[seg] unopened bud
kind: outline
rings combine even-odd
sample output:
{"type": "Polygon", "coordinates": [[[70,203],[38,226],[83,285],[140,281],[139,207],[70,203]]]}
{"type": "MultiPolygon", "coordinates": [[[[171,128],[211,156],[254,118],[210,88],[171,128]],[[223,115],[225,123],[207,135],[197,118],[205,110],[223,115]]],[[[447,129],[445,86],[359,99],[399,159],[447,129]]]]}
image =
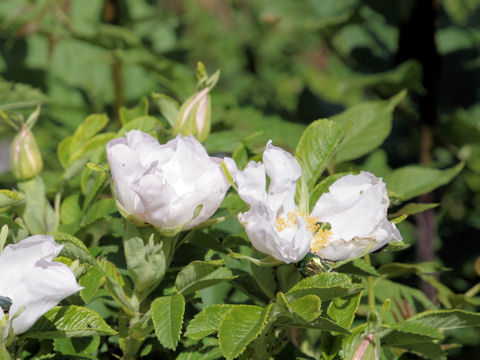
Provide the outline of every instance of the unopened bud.
{"type": "Polygon", "coordinates": [[[209,134],[211,125],[211,106],[209,93],[209,88],[205,88],[192,96],[183,103],[178,114],[174,130],[176,134],[180,133],[185,136],[193,135],[201,142],[205,141],[209,134]]]}
{"type": "Polygon", "coordinates": [[[37,175],[42,170],[43,164],[42,158],[36,141],[34,136],[30,129],[23,125],[20,131],[11,144],[10,153],[10,164],[12,172],[17,179],[22,180],[27,180],[37,175]]]}

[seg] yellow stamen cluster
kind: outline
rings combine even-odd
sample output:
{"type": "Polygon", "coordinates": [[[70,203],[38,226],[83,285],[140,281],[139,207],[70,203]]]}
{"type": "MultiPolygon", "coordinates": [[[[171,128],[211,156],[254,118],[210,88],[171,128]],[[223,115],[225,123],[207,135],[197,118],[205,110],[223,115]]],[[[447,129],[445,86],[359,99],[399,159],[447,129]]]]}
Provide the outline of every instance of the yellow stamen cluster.
{"type": "Polygon", "coordinates": [[[322,228],[322,223],[316,218],[301,214],[298,210],[287,213],[287,218],[281,217],[281,216],[276,219],[276,230],[280,232],[288,228],[296,228],[297,224],[297,217],[301,217],[305,221],[306,225],[308,231],[312,234],[313,238],[311,245],[311,252],[314,253],[320,250],[328,245],[328,238],[333,234],[330,230],[322,228]]]}

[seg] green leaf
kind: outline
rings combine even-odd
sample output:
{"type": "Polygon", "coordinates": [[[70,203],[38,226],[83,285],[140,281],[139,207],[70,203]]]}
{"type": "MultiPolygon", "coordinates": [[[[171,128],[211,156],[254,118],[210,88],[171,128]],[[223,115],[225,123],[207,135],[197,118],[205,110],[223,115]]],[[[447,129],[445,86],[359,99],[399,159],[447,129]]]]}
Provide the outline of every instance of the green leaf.
{"type": "Polygon", "coordinates": [[[3,208],[11,206],[15,206],[19,205],[23,203],[25,199],[25,195],[23,193],[12,190],[2,189],[0,191],[0,209],[3,208]]]}
{"type": "Polygon", "coordinates": [[[69,160],[71,152],[71,146],[73,138],[73,136],[69,136],[61,141],[58,146],[57,149],[57,154],[60,162],[63,168],[65,169],[67,168],[69,164],[69,160]]]}
{"type": "Polygon", "coordinates": [[[83,210],[86,211],[90,206],[94,200],[100,193],[108,181],[108,177],[106,171],[100,172],[93,171],[89,168],[85,168],[82,173],[81,182],[82,191],[85,196],[85,199],[83,203],[83,210]]]}
{"type": "Polygon", "coordinates": [[[370,276],[381,276],[381,274],[371,265],[361,258],[357,258],[342,265],[335,269],[336,271],[349,274],[361,275],[370,276]]]}
{"type": "Polygon", "coordinates": [[[179,272],[175,281],[175,286],[178,292],[186,295],[207,287],[214,285],[220,282],[227,281],[234,279],[235,277],[229,269],[222,266],[224,261],[212,261],[208,262],[200,261],[193,261],[179,272]]]}
{"type": "Polygon", "coordinates": [[[61,204],[60,211],[60,216],[62,224],[68,224],[80,221],[83,214],[82,210],[81,201],[81,193],[76,193],[70,195],[64,199],[61,204]]]}
{"type": "Polygon", "coordinates": [[[395,346],[409,344],[430,342],[444,337],[440,330],[439,330],[434,327],[412,321],[405,321],[388,325],[391,330],[386,333],[382,338],[382,343],[395,346]]]}
{"type": "Polygon", "coordinates": [[[399,277],[414,274],[426,274],[441,271],[448,270],[436,262],[426,262],[422,263],[414,264],[394,263],[391,263],[383,265],[378,269],[379,273],[389,278],[399,277]]]}
{"type": "MultiPolygon", "coordinates": [[[[88,116],[82,124],[76,130],[70,143],[70,153],[73,154],[81,148],[86,142],[90,140],[108,124],[110,118],[105,114],[93,114],[88,116]]],[[[69,161],[72,161],[71,157],[69,161]]]]}
{"type": "Polygon", "coordinates": [[[122,126],[135,119],[144,116],[148,115],[149,105],[148,99],[146,97],[142,97],[138,104],[134,107],[130,108],[123,106],[119,109],[119,116],[122,126]]]}
{"type": "Polygon", "coordinates": [[[249,343],[253,341],[260,333],[266,324],[272,306],[265,308],[249,305],[235,305],[228,310],[222,318],[219,328],[218,335],[220,347],[223,355],[227,360],[233,359],[241,354],[249,343]]]}
{"type": "Polygon", "coordinates": [[[297,266],[294,264],[284,264],[276,267],[276,278],[278,282],[279,289],[284,292],[288,291],[302,279],[302,276],[298,270],[297,266]]]}
{"type": "Polygon", "coordinates": [[[85,226],[90,224],[101,219],[108,218],[113,214],[117,212],[117,209],[114,198],[105,198],[97,201],[93,203],[93,204],[87,212],[80,226],[85,226]]]}
{"type": "Polygon", "coordinates": [[[117,134],[117,136],[124,136],[126,132],[133,130],[139,130],[143,132],[152,134],[155,130],[156,126],[162,126],[159,120],[151,116],[144,116],[135,119],[129,122],[122,127],[117,134]]]}
{"type": "Polygon", "coordinates": [[[9,229],[7,224],[5,224],[1,227],[0,232],[0,255],[3,250],[5,246],[9,232],[9,229]]]}
{"type": "Polygon", "coordinates": [[[32,235],[39,234],[45,234],[53,230],[55,225],[55,216],[54,211],[47,199],[45,186],[43,180],[38,176],[30,180],[18,183],[19,188],[25,195],[25,207],[23,211],[22,217],[28,229],[32,235]]]}
{"type": "Polygon", "coordinates": [[[389,243],[388,243],[387,247],[382,250],[382,251],[387,252],[394,252],[403,250],[411,246],[411,244],[408,244],[403,241],[393,241],[389,243]]]}
{"type": "Polygon", "coordinates": [[[157,338],[161,344],[165,347],[173,350],[177,347],[180,337],[185,309],[185,300],[183,296],[177,293],[176,295],[159,297],[154,300],[151,305],[151,315],[157,338]]]}
{"type": "Polygon", "coordinates": [[[83,263],[88,263],[94,265],[97,263],[95,258],[91,255],[88,249],[82,241],[74,236],[70,234],[56,231],[58,232],[50,232],[49,235],[53,236],[56,242],[60,244],[64,245],[62,251],[62,255],[72,259],[79,259],[83,263]]]}
{"type": "Polygon", "coordinates": [[[71,358],[82,358],[95,360],[96,356],[90,355],[96,352],[100,344],[100,339],[99,335],[94,337],[72,338],[58,338],[54,340],[54,349],[55,351],[68,356],[71,358]]]}
{"type": "Polygon", "coordinates": [[[98,291],[105,281],[105,275],[103,271],[97,266],[92,266],[87,270],[85,274],[80,277],[79,284],[85,288],[80,291],[80,296],[85,303],[88,303],[94,299],[98,291]]]}
{"type": "Polygon", "coordinates": [[[363,287],[361,285],[353,284],[352,285],[350,277],[345,274],[330,272],[326,273],[321,273],[304,279],[299,282],[287,292],[287,297],[289,295],[299,297],[311,294],[319,297],[323,301],[339,297],[351,295],[360,291],[363,287]]]}
{"type": "Polygon", "coordinates": [[[109,326],[98,313],[90,309],[83,307],[73,305],[69,306],[56,306],[41,317],[24,336],[33,338],[46,339],[72,337],[80,337],[100,335],[115,335],[116,331],[109,326]]]}
{"type": "Polygon", "coordinates": [[[363,103],[352,107],[342,113],[331,118],[331,120],[344,125],[351,124],[351,128],[338,148],[336,156],[336,163],[342,162],[355,159],[367,154],[381,145],[391,132],[393,113],[395,108],[406,95],[406,91],[402,91],[390,99],[385,101],[376,101],[363,103]]]}
{"type": "Polygon", "coordinates": [[[87,140],[82,144],[80,148],[71,153],[67,164],[72,164],[75,160],[83,158],[89,159],[95,152],[99,150],[101,151],[105,151],[105,147],[108,142],[116,137],[116,133],[104,133],[96,135],[92,138],[87,140]]]}
{"type": "Polygon", "coordinates": [[[356,311],[359,305],[362,293],[363,292],[359,292],[359,293],[351,296],[345,297],[339,297],[332,300],[328,306],[327,313],[333,321],[339,325],[347,329],[349,329],[354,319],[356,311]]]}
{"type": "Polygon", "coordinates": [[[406,166],[393,171],[386,176],[385,176],[384,180],[391,195],[401,200],[407,200],[417,196],[431,191],[451,181],[463,168],[464,164],[461,163],[447,170],[441,170],[416,166],[406,166]]]}
{"type": "Polygon", "coordinates": [[[175,128],[176,121],[180,107],[179,103],[174,99],[164,94],[156,93],[152,93],[153,100],[159,109],[161,113],[168,122],[170,124],[171,128],[175,128]]]}
{"type": "Polygon", "coordinates": [[[309,125],[305,130],[302,135],[297,146],[295,155],[301,166],[302,170],[302,179],[311,190],[331,159],[340,143],[346,135],[349,128],[349,123],[339,123],[329,120],[317,120],[309,125]]]}
{"type": "Polygon", "coordinates": [[[314,295],[307,295],[294,301],[290,305],[291,309],[306,321],[311,322],[315,320],[315,319],[319,317],[322,311],[321,306],[321,302],[320,298],[314,295]]]}
{"type": "Polygon", "coordinates": [[[225,313],[229,311],[234,305],[218,304],[212,305],[206,307],[193,318],[189,323],[186,331],[184,335],[187,337],[197,340],[199,340],[215,332],[217,332],[220,325],[221,320],[225,313]]]}
{"type": "Polygon", "coordinates": [[[275,297],[275,293],[277,288],[277,282],[275,278],[275,271],[273,267],[259,266],[251,262],[251,270],[257,284],[262,291],[268,298],[272,299],[275,297]]]}
{"type": "Polygon", "coordinates": [[[222,358],[222,354],[220,349],[218,346],[218,340],[213,338],[207,338],[203,343],[201,348],[199,350],[198,346],[194,346],[195,351],[192,350],[187,352],[187,351],[180,353],[176,358],[176,360],[217,360],[222,358]]]}
{"type": "Polygon", "coordinates": [[[439,310],[427,311],[417,314],[407,320],[409,321],[422,324],[442,330],[446,330],[462,328],[476,326],[480,326],[480,314],[457,309],[453,310],[439,310]]]}
{"type": "Polygon", "coordinates": [[[399,346],[402,348],[413,351],[414,353],[418,353],[422,355],[426,358],[432,360],[447,360],[446,352],[444,352],[439,344],[431,342],[427,342],[429,343],[424,343],[406,344],[399,346]]]}
{"type": "Polygon", "coordinates": [[[340,326],[330,319],[326,317],[320,316],[314,321],[309,323],[301,324],[296,324],[293,326],[297,326],[302,328],[313,329],[325,330],[330,332],[334,332],[346,334],[350,334],[348,330],[340,326]]]}
{"type": "Polygon", "coordinates": [[[394,219],[403,215],[408,215],[406,216],[413,215],[436,207],[440,204],[434,203],[409,203],[394,213],[389,214],[388,218],[390,219],[394,219]]]}
{"type": "Polygon", "coordinates": [[[136,310],[135,306],[132,305],[130,297],[132,293],[132,290],[129,284],[114,264],[103,258],[101,262],[101,269],[105,272],[106,276],[105,282],[104,286],[107,291],[117,303],[121,305],[124,311],[132,316],[135,314],[136,310]]]}

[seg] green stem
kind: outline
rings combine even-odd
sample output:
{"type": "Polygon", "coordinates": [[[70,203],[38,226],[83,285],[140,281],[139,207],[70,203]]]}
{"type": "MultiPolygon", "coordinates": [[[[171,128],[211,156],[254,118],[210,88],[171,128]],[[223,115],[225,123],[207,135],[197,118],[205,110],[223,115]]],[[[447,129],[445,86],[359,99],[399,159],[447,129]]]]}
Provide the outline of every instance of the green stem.
{"type": "Polygon", "coordinates": [[[58,191],[55,196],[54,205],[55,219],[55,223],[54,228],[56,232],[61,222],[60,207],[61,203],[62,195],[61,191],[58,191]]]}
{"type": "Polygon", "coordinates": [[[478,283],[475,285],[465,293],[466,298],[467,297],[471,297],[477,294],[480,290],[480,283],[478,283]]]}
{"type": "MultiPolygon", "coordinates": [[[[377,314],[375,306],[375,298],[374,285],[374,281],[373,276],[368,276],[368,303],[370,311],[369,317],[372,317],[373,319],[377,319],[377,314]]],[[[371,256],[367,254],[364,258],[367,264],[371,265],[370,257],[371,256]]]]}

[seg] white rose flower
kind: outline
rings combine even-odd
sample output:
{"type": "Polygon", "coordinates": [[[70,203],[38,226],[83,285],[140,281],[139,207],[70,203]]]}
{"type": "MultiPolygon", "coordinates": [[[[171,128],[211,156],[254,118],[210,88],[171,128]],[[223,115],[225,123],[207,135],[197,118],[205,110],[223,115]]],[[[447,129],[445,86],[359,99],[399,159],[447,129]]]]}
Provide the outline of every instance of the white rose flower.
{"type": "Polygon", "coordinates": [[[322,195],[310,214],[302,214],[294,202],[297,181],[301,175],[301,169],[296,159],[289,153],[272,145],[270,140],[263,155],[263,163],[250,162],[243,171],[238,171],[232,159],[224,161],[238,187],[239,196],[251,207],[248,212],[239,214],[238,218],[243,225],[254,247],[260,251],[286,263],[295,263],[301,261],[309,251],[327,260],[336,261],[353,258],[368,250],[373,252],[391,241],[401,241],[401,236],[395,225],[390,223],[386,217],[389,201],[384,182],[367,172],[362,172],[358,175],[346,175],[330,186],[329,192],[322,195]],[[266,174],[270,179],[269,189],[266,193],[266,174]]]}
{"type": "Polygon", "coordinates": [[[286,263],[295,263],[301,261],[309,251],[311,239],[308,220],[301,216],[294,201],[297,181],[301,174],[301,169],[298,163],[291,154],[273,145],[269,142],[263,155],[263,163],[250,162],[243,171],[238,171],[232,159],[226,159],[225,162],[237,185],[239,196],[251,206],[249,211],[238,215],[239,220],[243,225],[254,247],[260,251],[286,263]],[[266,190],[266,174],[270,179],[268,194],[266,190]]]}
{"type": "MultiPolygon", "coordinates": [[[[55,242],[52,236],[36,235],[27,238],[16,244],[6,246],[0,256],[0,296],[11,300],[11,305],[8,312],[10,319],[24,306],[23,312],[11,322],[14,334],[20,334],[28,330],[36,321],[40,317],[55,306],[63,299],[82,289],[78,284],[71,269],[63,263],[53,261],[63,247],[55,242]]],[[[6,315],[0,310],[0,320],[6,315]]],[[[4,337],[8,335],[8,325],[5,330],[4,337]]]]}
{"type": "Polygon", "coordinates": [[[394,224],[390,223],[387,218],[387,212],[389,200],[385,184],[381,179],[368,172],[363,171],[357,175],[347,175],[339,179],[329,187],[329,192],[322,195],[314,206],[311,216],[315,221],[330,224],[330,230],[319,230],[322,236],[312,242],[311,249],[313,253],[325,259],[333,261],[345,260],[359,256],[368,249],[374,251],[382,247],[391,241],[398,241],[402,240],[400,233],[394,224]]]}
{"type": "Polygon", "coordinates": [[[125,138],[112,139],[107,145],[107,157],[110,167],[118,206],[123,215],[134,220],[138,223],[150,224],[160,229],[189,229],[200,224],[211,217],[218,208],[223,200],[229,184],[223,173],[219,164],[220,160],[209,156],[201,144],[192,136],[183,137],[179,135],[174,139],[162,145],[155,139],[147,134],[137,130],[127,132],[125,138]]]}

